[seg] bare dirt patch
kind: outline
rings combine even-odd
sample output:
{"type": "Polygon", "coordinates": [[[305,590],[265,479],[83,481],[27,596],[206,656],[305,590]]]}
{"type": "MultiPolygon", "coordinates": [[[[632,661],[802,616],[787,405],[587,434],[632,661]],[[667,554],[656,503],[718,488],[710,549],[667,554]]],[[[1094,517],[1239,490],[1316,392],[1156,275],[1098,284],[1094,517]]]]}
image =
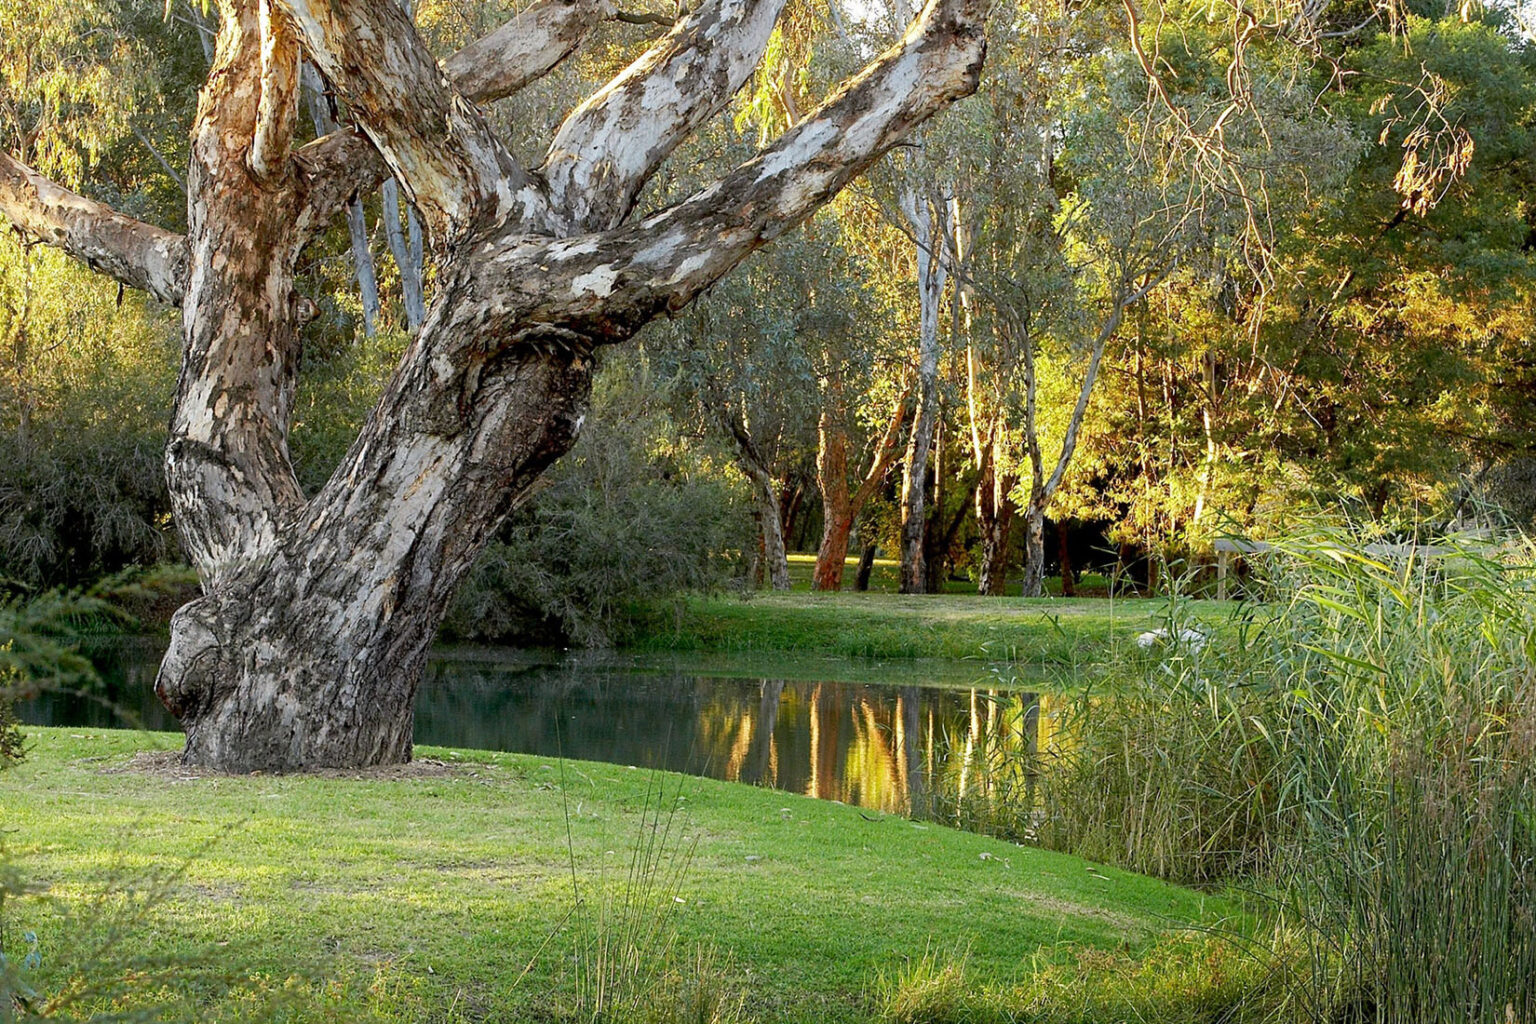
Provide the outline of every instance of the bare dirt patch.
{"type": "MultiPolygon", "coordinates": [[[[101,775],[134,774],[174,781],[190,781],[210,778],[263,777],[280,773],[253,772],[243,776],[237,776],[211,769],[182,764],[180,751],[142,751],[131,756],[127,761],[100,769],[101,775]]],[[[296,774],[308,777],[370,781],[406,781],[420,779],[441,779],[468,775],[467,767],[429,758],[420,758],[406,764],[359,768],[325,768],[296,774]]]]}

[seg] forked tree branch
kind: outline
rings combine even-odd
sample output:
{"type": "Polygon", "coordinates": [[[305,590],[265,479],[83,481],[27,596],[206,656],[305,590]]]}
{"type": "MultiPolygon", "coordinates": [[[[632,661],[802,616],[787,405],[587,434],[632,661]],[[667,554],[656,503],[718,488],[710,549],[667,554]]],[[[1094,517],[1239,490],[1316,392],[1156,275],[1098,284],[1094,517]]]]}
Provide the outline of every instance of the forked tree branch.
{"type": "Polygon", "coordinates": [[[723,108],[760,62],[785,0],[713,0],[702,4],[630,66],[573,112],[557,132],[542,168],[556,212],[569,230],[600,230],[617,226],[627,215],[640,189],[667,157],[704,122],[723,108]]]}
{"type": "Polygon", "coordinates": [[[0,210],[18,231],[28,238],[58,248],[76,259],[130,287],[146,291],[166,304],[180,306],[189,258],[184,237],[119,213],[106,205],[71,192],[0,151],[0,210]]]}
{"type": "MultiPolygon", "coordinates": [[[[611,9],[610,0],[540,0],[478,42],[471,43],[446,61],[445,69],[456,92],[470,102],[487,103],[509,96],[552,71],[578,48],[611,9]]],[[[367,137],[349,128],[320,138],[300,149],[296,156],[308,193],[304,216],[306,235],[323,230],[354,195],[372,192],[389,174],[388,167],[367,137]]]]}
{"type": "Polygon", "coordinates": [[[483,219],[505,220],[516,212],[526,220],[535,213],[528,205],[537,203],[522,167],[496,137],[477,108],[456,95],[402,7],[374,0],[275,0],[296,25],[311,58],[347,102],[350,111],[440,239],[448,241],[483,219]]]}
{"type": "Polygon", "coordinates": [[[625,340],[622,326],[642,324],[659,312],[677,312],[753,252],[801,222],[920,123],[976,88],[985,49],[981,0],[931,0],[904,38],[807,118],[750,161],[692,197],[648,219],[606,232],[555,241],[525,239],[504,249],[490,242],[482,274],[493,275],[511,313],[524,325],[542,323],[571,330],[597,344],[625,340]]]}

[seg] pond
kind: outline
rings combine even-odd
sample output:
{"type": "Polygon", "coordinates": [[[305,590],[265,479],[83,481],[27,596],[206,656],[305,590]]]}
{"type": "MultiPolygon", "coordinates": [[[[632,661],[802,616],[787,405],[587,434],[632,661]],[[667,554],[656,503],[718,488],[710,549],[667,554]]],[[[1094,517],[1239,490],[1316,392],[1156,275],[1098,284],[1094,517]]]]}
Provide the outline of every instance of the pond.
{"type": "MultiPolygon", "coordinates": [[[[975,662],[886,663],[773,655],[631,657],[606,653],[569,654],[459,647],[434,653],[417,699],[415,737],[418,744],[515,752],[663,769],[771,787],[881,811],[927,817],[991,784],[998,755],[1034,754],[1052,729],[1052,699],[1038,693],[1045,674],[975,662]]],[[[95,656],[107,687],[100,695],[46,694],[19,707],[23,723],[83,727],[134,725],[161,731],[178,727],[151,692],[161,650],[152,643],[123,643],[95,656]]]]}

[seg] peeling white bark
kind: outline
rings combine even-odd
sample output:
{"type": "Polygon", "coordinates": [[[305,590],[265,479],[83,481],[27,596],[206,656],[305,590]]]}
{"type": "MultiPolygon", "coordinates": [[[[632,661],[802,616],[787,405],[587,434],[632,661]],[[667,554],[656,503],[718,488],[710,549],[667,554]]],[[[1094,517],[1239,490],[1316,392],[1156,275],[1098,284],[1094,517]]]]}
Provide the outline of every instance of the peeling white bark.
{"type": "Polygon", "coordinates": [[[567,228],[605,228],[615,226],[628,213],[641,186],[666,157],[701,124],[723,108],[760,61],[785,0],[718,0],[702,3],[670,33],[598,93],[581,105],[558,130],[541,170],[567,228]]]}
{"type": "Polygon", "coordinates": [[[185,238],[121,214],[104,205],[63,188],[0,151],[0,210],[23,235],[60,249],[76,259],[132,287],[148,292],[160,301],[172,305],[180,305],[188,262],[185,238]]]}
{"type": "Polygon", "coordinates": [[[901,498],[901,593],[917,594],[927,592],[927,576],[924,563],[924,543],[926,528],[925,490],[929,456],[932,450],[938,409],[937,369],[940,352],[938,333],[939,312],[947,282],[947,267],[940,249],[945,232],[937,220],[946,209],[916,189],[906,189],[898,199],[915,237],[920,320],[917,372],[917,412],[911,430],[904,467],[901,498]]]}

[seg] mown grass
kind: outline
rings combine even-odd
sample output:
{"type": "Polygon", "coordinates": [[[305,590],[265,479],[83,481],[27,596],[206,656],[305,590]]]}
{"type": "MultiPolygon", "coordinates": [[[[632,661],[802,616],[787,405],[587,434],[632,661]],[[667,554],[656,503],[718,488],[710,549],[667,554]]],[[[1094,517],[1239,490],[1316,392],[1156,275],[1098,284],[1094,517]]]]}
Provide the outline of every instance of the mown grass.
{"type": "MultiPolygon", "coordinates": [[[[900,578],[900,562],[894,559],[878,558],[873,562],[868,592],[881,593],[898,593],[900,578]]],[[[793,591],[811,592],[816,558],[815,554],[790,553],[787,557],[790,578],[793,591]]],[[[942,593],[956,595],[976,595],[978,586],[974,580],[952,578],[944,580],[942,593]]],[[[1104,576],[1094,573],[1083,574],[1078,583],[1079,587],[1090,594],[1108,593],[1108,583],[1104,576]]],[[[849,557],[845,563],[844,588],[852,592],[859,567],[859,558],[849,557]]],[[[1045,580],[1046,593],[1058,596],[1061,591],[1061,577],[1050,577],[1045,580]]],[[[1017,591],[1019,579],[1011,577],[1008,582],[1011,591],[1017,591]]]]}
{"type": "MultiPolygon", "coordinates": [[[[654,608],[628,628],[625,648],[644,651],[674,650],[740,652],[787,651],[847,657],[897,659],[920,658],[970,659],[1075,665],[1102,662],[1111,656],[1115,644],[1165,623],[1170,603],[1163,599],[980,598],[974,595],[904,595],[873,593],[758,593],[739,597],[692,595],[666,606],[654,608]]],[[[1232,606],[1215,602],[1188,602],[1182,607],[1197,617],[1219,620],[1232,606]]]]}
{"type": "Polygon", "coordinates": [[[27,981],[44,996],[81,986],[79,1008],[128,1010],[162,999],[168,1020],[503,1021],[559,1019],[576,997],[579,919],[627,884],[637,839],[671,858],[689,856],[672,911],[678,951],[703,950],[747,1021],[865,1021],[885,1011],[879,985],[937,948],[966,948],[968,978],[999,989],[1025,985],[1043,966],[1077,963],[1086,949],[1135,953],[1182,926],[1234,919],[1232,903],[1074,858],[768,790],[546,758],[423,749],[418,755],[446,762],[437,774],[407,777],[182,777],[127,769],[130,753],[176,746],[177,736],[31,728],[28,760],[0,775],[0,818],[8,862],[47,892],[0,908],[0,942],[14,945],[19,928],[39,935],[42,964],[27,981]],[[680,814],[654,812],[657,781],[682,795],[680,814]],[[572,881],[587,894],[586,909],[573,916],[572,881]],[[110,970],[82,976],[93,949],[110,970]]]}

